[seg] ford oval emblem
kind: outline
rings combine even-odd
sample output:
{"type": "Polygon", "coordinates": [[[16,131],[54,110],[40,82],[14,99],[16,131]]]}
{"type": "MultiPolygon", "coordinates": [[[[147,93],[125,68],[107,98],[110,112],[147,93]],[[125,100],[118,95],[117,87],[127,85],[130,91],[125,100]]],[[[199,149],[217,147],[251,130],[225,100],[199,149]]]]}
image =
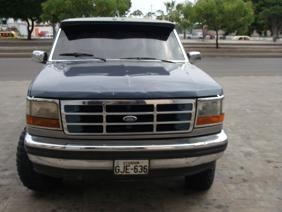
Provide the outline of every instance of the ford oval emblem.
{"type": "Polygon", "coordinates": [[[123,121],[128,122],[136,122],[137,121],[137,117],[135,116],[124,116],[123,119],[123,121]]]}

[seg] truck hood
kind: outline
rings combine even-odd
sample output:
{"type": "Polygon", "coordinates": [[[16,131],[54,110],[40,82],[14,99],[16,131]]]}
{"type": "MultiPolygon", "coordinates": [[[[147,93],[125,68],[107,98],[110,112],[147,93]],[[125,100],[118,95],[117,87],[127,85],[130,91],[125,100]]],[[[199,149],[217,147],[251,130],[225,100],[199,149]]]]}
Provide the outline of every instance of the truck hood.
{"type": "Polygon", "coordinates": [[[121,99],[174,98],[190,98],[223,95],[222,87],[216,83],[212,78],[195,66],[189,63],[170,63],[154,61],[155,62],[147,61],[110,61],[104,62],[92,61],[84,62],[59,62],[47,64],[31,84],[28,92],[28,96],[35,97],[61,99],[121,99]]]}

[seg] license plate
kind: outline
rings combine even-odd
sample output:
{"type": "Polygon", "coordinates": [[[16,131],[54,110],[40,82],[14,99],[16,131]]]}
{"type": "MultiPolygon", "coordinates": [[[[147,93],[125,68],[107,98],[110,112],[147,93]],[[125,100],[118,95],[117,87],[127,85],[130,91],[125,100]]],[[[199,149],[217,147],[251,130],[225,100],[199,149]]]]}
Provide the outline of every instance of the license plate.
{"type": "Polygon", "coordinates": [[[115,160],[114,163],[114,174],[117,175],[145,175],[149,173],[149,160],[115,160]]]}

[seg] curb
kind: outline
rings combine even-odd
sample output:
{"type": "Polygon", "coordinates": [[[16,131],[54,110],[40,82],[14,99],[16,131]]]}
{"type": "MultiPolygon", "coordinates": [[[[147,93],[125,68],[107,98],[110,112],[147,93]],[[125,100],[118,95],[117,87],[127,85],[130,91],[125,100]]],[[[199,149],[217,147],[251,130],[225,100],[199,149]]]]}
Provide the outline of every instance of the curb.
{"type": "MultiPolygon", "coordinates": [[[[249,58],[282,58],[282,53],[280,54],[270,54],[272,53],[264,54],[257,54],[251,53],[253,54],[245,53],[244,54],[228,53],[221,54],[215,53],[216,54],[201,52],[202,53],[202,57],[231,57],[244,58],[248,57],[249,58]]],[[[0,59],[3,58],[31,58],[31,53],[27,53],[23,52],[25,53],[0,53],[0,59]]]]}
{"type": "MultiPolygon", "coordinates": [[[[200,51],[203,57],[239,57],[276,58],[282,58],[282,43],[263,43],[265,42],[257,43],[250,43],[246,42],[234,43],[221,43],[218,49],[215,48],[215,44],[210,42],[192,42],[182,41],[185,51],[200,51]]],[[[31,58],[31,54],[33,50],[40,49],[48,52],[51,48],[52,42],[54,40],[34,40],[30,41],[24,40],[0,40],[0,58],[31,58]]]]}

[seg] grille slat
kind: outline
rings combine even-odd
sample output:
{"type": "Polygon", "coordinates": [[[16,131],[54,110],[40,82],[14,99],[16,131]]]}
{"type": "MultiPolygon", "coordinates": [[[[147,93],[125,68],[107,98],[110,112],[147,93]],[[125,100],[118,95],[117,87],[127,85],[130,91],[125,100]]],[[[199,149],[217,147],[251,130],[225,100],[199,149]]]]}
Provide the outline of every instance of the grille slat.
{"type": "Polygon", "coordinates": [[[186,113],[182,114],[158,114],[157,116],[157,120],[158,122],[173,121],[187,121],[191,120],[192,114],[190,113],[186,113]]]}
{"type": "Polygon", "coordinates": [[[162,105],[157,105],[157,111],[191,111],[193,109],[193,105],[191,104],[160,104],[162,105]]]}
{"type": "MultiPolygon", "coordinates": [[[[123,121],[124,115],[108,115],[106,118],[107,123],[123,123],[124,125],[124,119],[123,121]]],[[[152,115],[141,115],[131,114],[134,115],[137,117],[137,121],[134,123],[143,122],[153,122],[154,118],[154,117],[153,113],[152,115]]]]}
{"type": "Polygon", "coordinates": [[[65,112],[70,112],[74,113],[78,112],[93,113],[98,113],[103,111],[103,107],[100,105],[65,105],[65,109],[64,107],[65,112]]]}
{"type": "Polygon", "coordinates": [[[154,105],[107,105],[106,108],[106,112],[149,112],[153,111],[154,105]]]}
{"type": "Polygon", "coordinates": [[[175,131],[181,131],[188,130],[190,126],[189,122],[188,124],[161,124],[160,126],[160,123],[157,127],[157,131],[169,131],[173,129],[175,131]]]}
{"type": "Polygon", "coordinates": [[[132,132],[130,133],[137,132],[153,132],[153,125],[117,125],[109,126],[108,124],[106,131],[110,133],[117,133],[132,132]]]}
{"type": "Polygon", "coordinates": [[[101,115],[66,115],[66,122],[69,123],[102,123],[103,121],[103,116],[101,115]]]}
{"type": "Polygon", "coordinates": [[[103,100],[67,100],[61,101],[61,110],[64,129],[65,133],[79,135],[97,135],[120,134],[152,134],[175,133],[186,133],[191,131],[194,122],[195,110],[195,100],[191,99],[186,100],[182,99],[180,100],[103,100]]]}
{"type": "Polygon", "coordinates": [[[69,132],[76,133],[102,133],[103,131],[103,127],[100,125],[95,125],[97,126],[91,125],[86,125],[88,126],[82,125],[68,125],[67,128],[69,132]]]}

